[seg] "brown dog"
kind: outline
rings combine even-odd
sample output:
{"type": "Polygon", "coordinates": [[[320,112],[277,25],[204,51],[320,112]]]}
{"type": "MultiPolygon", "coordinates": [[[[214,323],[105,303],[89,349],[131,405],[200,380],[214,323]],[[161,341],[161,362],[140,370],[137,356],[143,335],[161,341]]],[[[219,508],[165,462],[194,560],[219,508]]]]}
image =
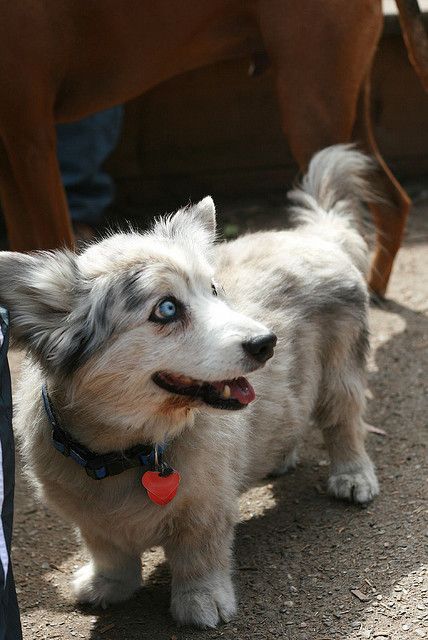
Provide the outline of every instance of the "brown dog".
{"type": "MultiPolygon", "coordinates": [[[[365,148],[376,156],[380,166],[384,192],[391,204],[372,205],[378,238],[370,279],[371,288],[380,295],[384,294],[396,252],[399,248],[409,208],[409,199],[386,166],[374,142],[369,118],[369,79],[372,62],[383,24],[381,0],[327,0],[323,2],[316,0],[203,0],[183,2],[176,0],[46,0],[42,3],[31,0],[22,0],[16,3],[0,2],[0,188],[11,247],[16,250],[57,247],[62,244],[73,245],[73,238],[56,155],[55,122],[71,121],[137,96],[160,82],[185,71],[237,55],[252,55],[263,44],[275,73],[283,126],[293,154],[301,168],[305,169],[312,155],[325,146],[348,141],[357,119],[360,138],[365,148]]],[[[398,0],[404,23],[409,25],[408,45],[415,45],[413,23],[404,10],[415,0],[398,0]]],[[[413,58],[420,63],[416,47],[413,58]]]]}

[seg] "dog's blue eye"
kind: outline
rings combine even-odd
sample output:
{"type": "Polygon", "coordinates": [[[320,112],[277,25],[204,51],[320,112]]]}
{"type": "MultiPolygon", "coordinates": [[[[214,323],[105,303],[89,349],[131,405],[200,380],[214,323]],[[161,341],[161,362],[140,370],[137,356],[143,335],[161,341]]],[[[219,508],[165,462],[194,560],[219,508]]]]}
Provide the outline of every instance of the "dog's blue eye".
{"type": "Polygon", "coordinates": [[[176,314],[176,307],[175,303],[171,300],[164,300],[158,307],[159,315],[163,317],[164,318],[171,318],[175,316],[176,314]]]}
{"type": "Polygon", "coordinates": [[[174,300],[170,299],[165,299],[157,305],[154,311],[153,315],[155,320],[167,321],[176,319],[177,313],[177,304],[174,300]]]}

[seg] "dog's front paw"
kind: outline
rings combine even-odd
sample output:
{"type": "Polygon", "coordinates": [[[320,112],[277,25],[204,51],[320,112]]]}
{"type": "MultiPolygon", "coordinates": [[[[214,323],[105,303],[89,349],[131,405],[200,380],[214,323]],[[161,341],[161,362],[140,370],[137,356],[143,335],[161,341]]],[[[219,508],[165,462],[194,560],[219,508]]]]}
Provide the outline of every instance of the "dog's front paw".
{"type": "Polygon", "coordinates": [[[233,586],[230,576],[221,572],[213,572],[202,578],[178,584],[173,584],[171,604],[171,613],[177,623],[181,625],[192,625],[204,628],[217,626],[220,621],[227,622],[236,614],[236,600],[233,586]]]}
{"type": "Polygon", "coordinates": [[[349,469],[343,468],[338,472],[331,475],[328,481],[328,490],[330,494],[339,499],[345,499],[358,504],[366,504],[373,500],[379,493],[379,485],[373,465],[370,463],[355,469],[349,469]]]}
{"type": "Polygon", "coordinates": [[[130,576],[126,576],[119,574],[117,576],[105,575],[100,571],[96,571],[92,563],[88,563],[75,573],[72,585],[76,598],[79,603],[88,603],[105,608],[110,604],[121,602],[130,598],[140,585],[140,579],[136,575],[130,576]]]}

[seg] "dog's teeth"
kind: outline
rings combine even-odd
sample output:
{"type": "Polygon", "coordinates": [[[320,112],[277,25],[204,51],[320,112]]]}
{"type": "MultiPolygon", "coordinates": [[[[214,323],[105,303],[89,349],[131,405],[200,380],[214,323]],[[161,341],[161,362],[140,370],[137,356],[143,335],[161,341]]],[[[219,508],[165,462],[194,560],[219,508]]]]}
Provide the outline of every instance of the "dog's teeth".
{"type": "Polygon", "coordinates": [[[226,384],[222,392],[222,397],[226,399],[229,399],[231,395],[231,391],[229,385],[226,384]]]}
{"type": "Polygon", "coordinates": [[[187,385],[191,385],[193,383],[193,379],[189,377],[183,376],[180,377],[180,382],[183,384],[187,385]]]}

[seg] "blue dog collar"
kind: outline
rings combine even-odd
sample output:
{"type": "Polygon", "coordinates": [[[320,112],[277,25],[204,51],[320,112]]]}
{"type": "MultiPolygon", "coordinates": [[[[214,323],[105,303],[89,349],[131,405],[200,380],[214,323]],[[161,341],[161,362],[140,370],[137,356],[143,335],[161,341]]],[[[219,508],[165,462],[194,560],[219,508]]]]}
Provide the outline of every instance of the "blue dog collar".
{"type": "Polygon", "coordinates": [[[71,436],[60,424],[47,391],[46,385],[42,385],[42,397],[45,410],[52,428],[52,443],[56,450],[66,457],[70,458],[86,470],[87,475],[96,480],[100,480],[110,476],[117,475],[131,468],[138,467],[143,467],[145,471],[162,469],[163,475],[168,475],[169,468],[163,461],[163,454],[166,448],[166,444],[148,445],[137,445],[122,452],[111,452],[104,454],[97,454],[75,440],[71,436]]]}

